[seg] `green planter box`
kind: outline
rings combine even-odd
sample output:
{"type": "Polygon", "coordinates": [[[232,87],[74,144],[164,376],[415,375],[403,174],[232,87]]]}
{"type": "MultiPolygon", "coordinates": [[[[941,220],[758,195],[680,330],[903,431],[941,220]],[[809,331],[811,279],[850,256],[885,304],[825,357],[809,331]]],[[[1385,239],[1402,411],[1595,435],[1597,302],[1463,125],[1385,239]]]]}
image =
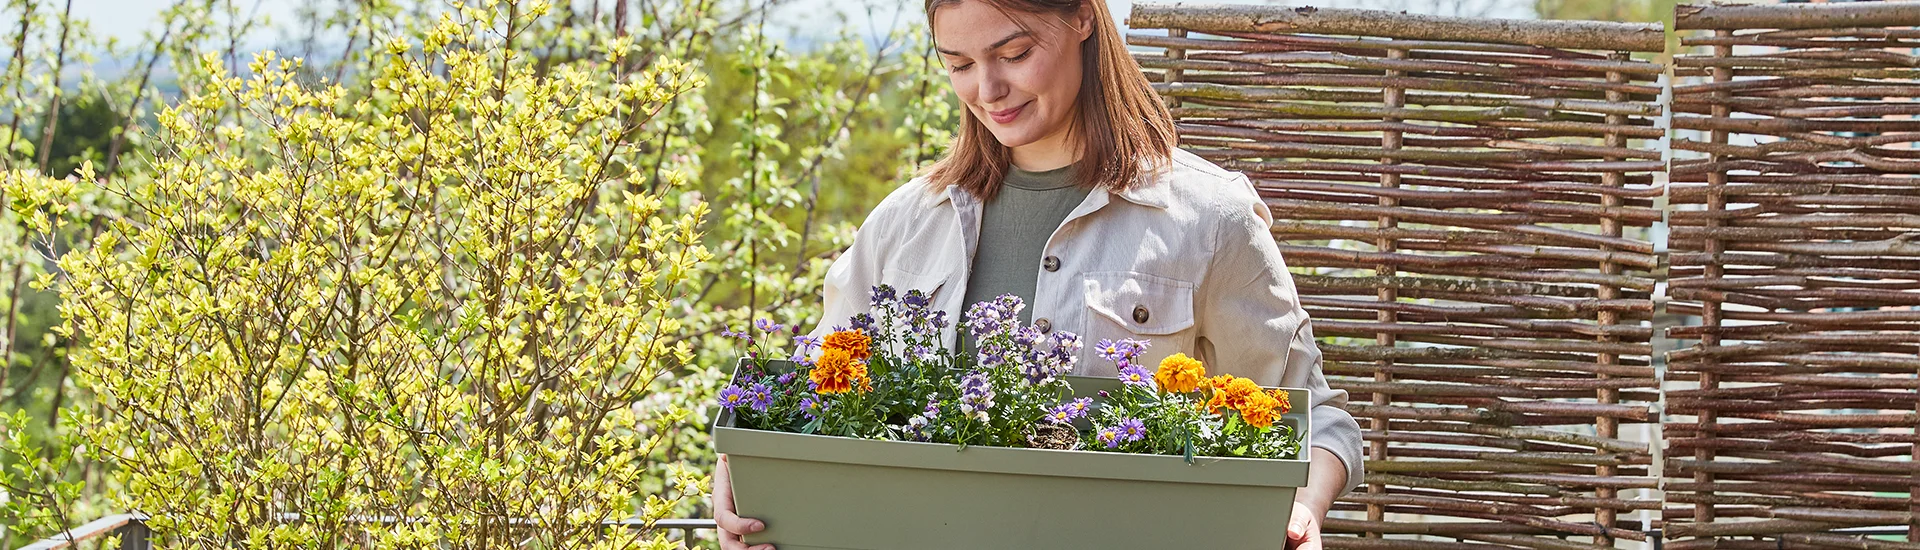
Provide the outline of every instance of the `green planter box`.
{"type": "MultiPolygon", "coordinates": [[[[736,509],[741,516],[764,520],[766,530],[745,536],[748,544],[773,543],[782,550],[1149,548],[1243,549],[1284,548],[1286,527],[1295,493],[1308,479],[1306,407],[1299,407],[1279,419],[1302,433],[1303,459],[1290,460],[1196,457],[1191,464],[1179,456],[1010,448],[870,440],[735,428],[732,415],[723,411],[712,426],[715,448],[729,456],[736,509]]],[[[1119,388],[1117,379],[1068,377],[1077,393],[1097,399],[1098,390],[1119,388]]],[[[1306,390],[1285,388],[1304,399],[1306,390]]]]}

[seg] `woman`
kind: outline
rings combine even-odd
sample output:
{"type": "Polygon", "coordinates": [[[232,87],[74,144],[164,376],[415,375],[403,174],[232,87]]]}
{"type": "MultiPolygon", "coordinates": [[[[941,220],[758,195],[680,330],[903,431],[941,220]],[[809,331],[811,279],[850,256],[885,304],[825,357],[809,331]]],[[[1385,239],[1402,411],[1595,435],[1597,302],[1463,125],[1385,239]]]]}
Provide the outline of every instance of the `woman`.
{"type": "MultiPolygon", "coordinates": [[[[1305,313],[1269,231],[1272,216],[1247,179],[1176,148],[1172,119],[1128,53],[1105,6],[1097,0],[926,0],[926,14],[954,92],[966,109],[962,128],[949,156],[883,200],[864,223],[854,244],[827,272],[824,318],[815,336],[869,307],[868,290],[876,283],[931,292],[935,306],[957,319],[965,305],[1011,292],[1031,305],[1022,315],[1044,331],[1070,330],[1089,343],[1130,337],[1151,341],[1144,365],[1181,352],[1203,359],[1210,371],[1236,374],[1264,384],[1308,388],[1312,393],[1311,477],[1293,504],[1287,547],[1319,548],[1319,525],[1334,499],[1360,482],[1360,433],[1356,421],[1342,409],[1347,394],[1327,388],[1305,313]]],[[[724,455],[714,479],[716,517],[725,550],[745,549],[739,534],[760,531],[764,523],[735,515],[724,455]]],[[[1094,358],[1091,344],[1083,349],[1076,374],[1114,375],[1112,364],[1094,358]]],[[[949,345],[968,345],[950,326],[942,336],[949,345]]]]}

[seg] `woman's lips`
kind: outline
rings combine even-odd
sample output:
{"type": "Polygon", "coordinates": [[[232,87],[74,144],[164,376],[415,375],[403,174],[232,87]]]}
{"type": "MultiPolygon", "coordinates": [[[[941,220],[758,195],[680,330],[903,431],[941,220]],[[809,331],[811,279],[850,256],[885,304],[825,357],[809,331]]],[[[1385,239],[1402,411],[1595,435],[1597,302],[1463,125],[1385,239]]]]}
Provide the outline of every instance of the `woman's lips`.
{"type": "Polygon", "coordinates": [[[1024,103],[1020,106],[1001,111],[994,111],[989,113],[991,118],[997,123],[1004,124],[1008,123],[1016,119],[1019,115],[1030,102],[1024,103]]]}

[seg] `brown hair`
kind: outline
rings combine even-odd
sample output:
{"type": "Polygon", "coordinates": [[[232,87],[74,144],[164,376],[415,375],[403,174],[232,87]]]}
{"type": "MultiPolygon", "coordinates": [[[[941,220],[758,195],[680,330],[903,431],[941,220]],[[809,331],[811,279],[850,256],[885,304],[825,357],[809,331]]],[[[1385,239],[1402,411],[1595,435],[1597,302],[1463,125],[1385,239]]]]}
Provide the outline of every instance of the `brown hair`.
{"type": "MultiPolygon", "coordinates": [[[[1142,160],[1151,161],[1151,167],[1160,167],[1169,159],[1177,138],[1171,115],[1127,50],[1103,0],[1091,0],[1093,32],[1081,44],[1083,77],[1076,101],[1077,114],[1067,132],[1083,147],[1076,184],[1117,191],[1130,187],[1143,170],[1142,160]]],[[[962,126],[946,156],[925,171],[929,187],[938,190],[954,184],[985,201],[993,196],[1010,170],[1012,151],[997,140],[971,110],[961,107],[962,126]]],[[[1003,12],[1057,15],[1065,22],[1076,18],[1084,0],[973,0],[984,2],[1003,12]]],[[[925,0],[930,34],[936,9],[965,0],[925,0]]]]}

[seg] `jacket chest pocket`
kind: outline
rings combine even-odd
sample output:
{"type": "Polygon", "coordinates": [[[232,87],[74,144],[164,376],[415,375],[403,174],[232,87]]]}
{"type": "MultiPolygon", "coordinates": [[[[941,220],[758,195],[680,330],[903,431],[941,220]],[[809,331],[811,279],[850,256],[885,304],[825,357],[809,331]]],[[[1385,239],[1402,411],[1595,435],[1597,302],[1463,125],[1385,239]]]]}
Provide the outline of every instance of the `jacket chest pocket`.
{"type": "MultiPolygon", "coordinates": [[[[1084,275],[1085,300],[1088,310],[1086,330],[1081,339],[1090,349],[1104,339],[1117,340],[1129,338],[1148,341],[1152,343],[1137,361],[1151,371],[1165,357],[1178,353],[1194,354],[1195,323],[1193,299],[1196,285],[1189,282],[1130,271],[1117,272],[1091,272],[1084,275]]],[[[1113,364],[1092,354],[1086,354],[1092,361],[1081,365],[1082,373],[1093,376],[1113,375],[1118,372],[1113,364]]]]}
{"type": "Polygon", "coordinates": [[[896,292],[896,296],[905,297],[910,290],[919,290],[923,294],[930,298],[935,296],[946,280],[947,274],[942,272],[924,273],[918,273],[896,268],[885,268],[882,272],[881,283],[891,286],[896,292]]]}

